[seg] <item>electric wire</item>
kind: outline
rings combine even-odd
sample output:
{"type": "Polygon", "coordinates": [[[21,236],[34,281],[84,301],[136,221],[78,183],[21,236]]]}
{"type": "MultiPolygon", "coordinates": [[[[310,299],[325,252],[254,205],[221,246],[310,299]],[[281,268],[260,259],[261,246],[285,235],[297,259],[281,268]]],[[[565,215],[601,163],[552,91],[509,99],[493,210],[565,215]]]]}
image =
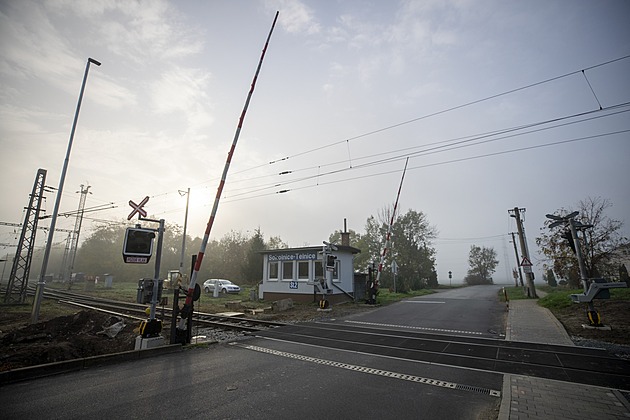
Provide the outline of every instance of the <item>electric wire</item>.
{"type": "MultiPolygon", "coordinates": [[[[408,170],[413,170],[450,164],[506,154],[519,152],[552,146],[599,138],[618,134],[629,133],[630,129],[626,129],[613,132],[581,137],[537,145],[523,147],[519,148],[467,157],[432,163],[409,167],[408,170]]],[[[292,191],[314,188],[315,187],[340,183],[375,177],[400,172],[400,170],[393,170],[359,176],[326,182],[320,182],[316,185],[309,185],[281,191],[234,199],[225,199],[226,203],[245,200],[252,198],[257,198],[292,191]]],[[[403,156],[397,160],[405,159],[403,156]]]]}
{"type": "MultiPolygon", "coordinates": [[[[584,72],[612,64],[630,58],[629,54],[578,70],[572,71],[536,82],[447,108],[344,139],[277,159],[239,171],[234,171],[233,176],[239,174],[332,147],[345,142],[347,145],[348,159],[317,166],[318,172],[316,176],[309,176],[282,183],[274,183],[266,186],[246,187],[250,191],[239,195],[253,194],[257,192],[305,181],[316,178],[318,184],[293,188],[293,190],[309,188],[316,186],[350,181],[399,172],[399,170],[387,171],[340,180],[325,182],[320,182],[319,178],[353,169],[358,169],[397,161],[410,156],[416,157],[428,154],[431,149],[423,150],[401,156],[395,156],[358,165],[352,163],[377,156],[403,152],[405,149],[384,152],[379,154],[360,157],[352,159],[350,153],[350,142],[450,112],[485,102],[582,73],[599,106],[597,110],[554,119],[490,132],[479,135],[469,136],[408,148],[409,150],[446,143],[444,146],[437,146],[433,150],[444,149],[440,151],[453,150],[455,140],[464,143],[479,140],[483,137],[494,136],[577,117],[628,105],[628,103],[603,108],[584,72]],[[350,162],[350,168],[321,173],[321,168],[340,164],[350,162]]],[[[481,158],[551,146],[590,139],[627,132],[628,130],[609,133],[514,149],[417,166],[409,168],[411,170],[481,158]]],[[[293,191],[285,189],[280,191],[235,199],[238,195],[228,198],[225,202],[230,202],[293,191]]],[[[258,180],[265,177],[273,177],[290,173],[311,170],[316,167],[311,167],[254,177],[258,180]]],[[[152,198],[164,196],[168,196],[172,191],[151,195],[152,198]]],[[[207,184],[215,178],[194,184],[194,187],[207,184]]],[[[249,179],[233,179],[232,183],[247,181],[249,179]]],[[[591,120],[589,119],[562,124],[566,125],[591,120]]],[[[117,202],[108,202],[108,204],[116,206],[117,202]]],[[[512,136],[528,134],[523,132],[512,136]]],[[[604,117],[610,115],[603,115],[596,118],[604,117]]],[[[471,145],[482,144],[480,142],[471,145]]],[[[182,210],[170,210],[173,212],[182,210]]],[[[545,129],[558,128],[550,127],[545,129]]],[[[494,141],[499,139],[487,140],[494,141]]]]}
{"type": "MultiPolygon", "coordinates": [[[[360,160],[422,148],[425,149],[409,154],[404,154],[353,166],[339,170],[358,169],[370,166],[383,164],[392,161],[397,161],[403,158],[424,156],[432,154],[511,138],[519,136],[584,122],[628,112],[630,109],[623,110],[603,115],[597,115],[579,120],[566,122],[548,127],[544,127],[515,134],[507,135],[502,137],[490,138],[498,134],[511,133],[527,128],[545,125],[575,118],[585,117],[595,113],[613,110],[629,106],[630,102],[599,110],[589,111],[529,124],[497,130],[479,134],[466,136],[453,139],[439,141],[422,145],[355,158],[355,162],[360,160]]],[[[283,183],[265,184],[253,187],[231,188],[229,192],[247,191],[239,194],[231,194],[231,198],[238,196],[284,185],[290,182],[283,183]]],[[[344,160],[328,164],[292,170],[293,173],[346,163],[348,162],[344,160]]],[[[305,179],[311,179],[306,177],[291,182],[298,182],[305,179]]],[[[319,174],[319,176],[328,175],[334,172],[319,174]]],[[[258,179],[262,177],[255,177],[247,180],[258,179]]]]}

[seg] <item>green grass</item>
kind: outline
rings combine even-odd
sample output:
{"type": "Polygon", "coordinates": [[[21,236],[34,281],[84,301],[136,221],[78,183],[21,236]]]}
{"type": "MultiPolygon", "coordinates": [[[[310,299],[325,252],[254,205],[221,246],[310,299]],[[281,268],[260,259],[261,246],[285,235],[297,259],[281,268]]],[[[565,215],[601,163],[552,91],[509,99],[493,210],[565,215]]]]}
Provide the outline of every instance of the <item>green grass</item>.
{"type": "Polygon", "coordinates": [[[514,300],[527,299],[527,296],[522,287],[504,287],[503,289],[499,291],[499,296],[501,301],[504,302],[505,300],[504,293],[504,289],[507,293],[509,301],[510,300],[514,300]]]}
{"type": "MultiPolygon", "coordinates": [[[[137,288],[137,283],[127,282],[113,283],[112,288],[106,288],[100,283],[93,288],[86,288],[84,283],[75,284],[71,291],[78,293],[96,297],[123,301],[128,302],[136,302],[137,288]]],[[[225,311],[225,302],[240,300],[247,306],[253,308],[269,306],[271,302],[258,302],[250,301],[250,291],[253,287],[244,286],[239,294],[232,294],[215,298],[210,294],[202,293],[199,301],[195,303],[196,309],[203,312],[210,312],[225,311]]],[[[380,304],[386,305],[407,298],[422,296],[434,293],[432,289],[425,289],[403,293],[397,293],[391,292],[384,288],[380,288],[377,301],[380,304]]],[[[56,283],[50,283],[47,287],[63,290],[67,289],[66,284],[56,283]]],[[[172,306],[172,292],[165,293],[169,298],[169,307],[172,306]]]]}
{"type": "MultiPolygon", "coordinates": [[[[567,308],[573,305],[570,294],[583,294],[583,289],[568,289],[561,287],[552,287],[545,285],[537,285],[535,289],[548,293],[545,297],[539,299],[538,304],[551,310],[567,308]]],[[[509,300],[527,299],[527,295],[522,287],[505,287],[509,300]]],[[[617,289],[610,289],[611,300],[630,300],[630,288],[619,288],[617,289]]],[[[503,289],[499,293],[500,300],[505,302],[503,289]]]]}
{"type": "MultiPolygon", "coordinates": [[[[540,298],[538,304],[551,310],[567,308],[574,304],[570,296],[572,294],[582,294],[584,289],[575,289],[553,288],[545,286],[540,289],[548,292],[547,296],[540,298]]],[[[622,301],[626,301],[630,300],[630,288],[619,288],[617,289],[610,289],[610,300],[622,301]]]]}
{"type": "MultiPolygon", "coordinates": [[[[137,283],[129,282],[121,282],[113,284],[111,288],[105,288],[104,285],[99,284],[92,288],[86,288],[85,283],[75,284],[70,291],[90,296],[127,302],[136,302],[137,294],[137,283]]],[[[222,312],[226,310],[225,306],[225,302],[240,300],[249,307],[253,308],[269,306],[270,302],[255,302],[249,301],[250,291],[253,287],[243,287],[240,293],[236,294],[222,295],[216,298],[209,294],[202,292],[199,301],[195,302],[195,310],[203,312],[222,312]]],[[[172,291],[168,290],[162,294],[164,297],[168,297],[168,307],[173,307],[173,295],[172,291]]],[[[54,289],[67,290],[67,285],[59,283],[51,283],[46,286],[54,289]]],[[[183,299],[180,299],[180,306],[183,305],[183,299]]]]}

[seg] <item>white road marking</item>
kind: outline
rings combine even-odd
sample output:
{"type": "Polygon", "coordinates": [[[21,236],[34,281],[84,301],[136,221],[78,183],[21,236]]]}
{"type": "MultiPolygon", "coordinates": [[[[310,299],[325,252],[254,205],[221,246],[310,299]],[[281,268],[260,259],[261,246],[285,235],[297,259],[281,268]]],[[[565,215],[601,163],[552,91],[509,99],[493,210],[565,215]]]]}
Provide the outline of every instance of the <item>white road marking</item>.
{"type": "Polygon", "coordinates": [[[237,346],[245,349],[287,358],[343,369],[374,375],[386,377],[429,385],[438,387],[476,392],[486,394],[497,397],[501,397],[500,391],[460,384],[412,375],[355,365],[307,356],[298,354],[275,350],[263,347],[232,342],[231,345],[237,346]]]}
{"type": "Polygon", "coordinates": [[[443,301],[437,301],[419,300],[404,300],[401,302],[406,303],[420,303],[439,304],[443,304],[447,302],[443,301]]]}
{"type": "Polygon", "coordinates": [[[377,323],[366,322],[358,321],[346,320],[343,322],[350,323],[368,325],[383,327],[391,327],[398,328],[413,329],[427,331],[442,332],[462,334],[475,335],[483,335],[483,332],[464,331],[460,330],[454,330],[434,328],[425,327],[411,326],[391,324],[377,323]]]}

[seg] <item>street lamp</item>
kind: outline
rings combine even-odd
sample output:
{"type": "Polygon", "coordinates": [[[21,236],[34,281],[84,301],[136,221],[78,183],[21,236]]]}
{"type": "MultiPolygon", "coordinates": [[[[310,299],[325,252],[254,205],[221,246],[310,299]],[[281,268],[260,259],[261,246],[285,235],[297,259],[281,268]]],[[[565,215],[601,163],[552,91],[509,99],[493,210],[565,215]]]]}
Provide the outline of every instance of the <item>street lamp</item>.
{"type": "Polygon", "coordinates": [[[91,58],[88,58],[76,109],[66,154],[57,191],[56,199],[49,229],[48,237],[43,259],[42,268],[40,274],[40,279],[37,285],[31,316],[31,323],[36,323],[38,319],[42,296],[45,285],[45,277],[53,239],[64,183],[69,161],[72,146],[80,109],[88,75],[90,64],[101,65],[101,63],[91,58]]]}

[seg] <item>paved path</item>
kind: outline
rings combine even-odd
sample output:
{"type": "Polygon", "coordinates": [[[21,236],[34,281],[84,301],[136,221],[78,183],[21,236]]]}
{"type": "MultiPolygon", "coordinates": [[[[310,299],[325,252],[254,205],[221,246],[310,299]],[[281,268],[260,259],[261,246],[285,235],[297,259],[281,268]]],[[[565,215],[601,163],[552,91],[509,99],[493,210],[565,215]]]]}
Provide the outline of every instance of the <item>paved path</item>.
{"type": "MultiPolygon", "coordinates": [[[[562,420],[567,419],[630,419],[630,392],[613,389],[519,375],[505,374],[503,385],[503,397],[499,416],[499,420],[542,419],[562,420]]],[[[549,310],[538,305],[536,299],[510,301],[505,340],[574,346],[574,344],[562,325],[549,310]]],[[[538,297],[543,297],[545,293],[537,290],[538,297]]]]}

